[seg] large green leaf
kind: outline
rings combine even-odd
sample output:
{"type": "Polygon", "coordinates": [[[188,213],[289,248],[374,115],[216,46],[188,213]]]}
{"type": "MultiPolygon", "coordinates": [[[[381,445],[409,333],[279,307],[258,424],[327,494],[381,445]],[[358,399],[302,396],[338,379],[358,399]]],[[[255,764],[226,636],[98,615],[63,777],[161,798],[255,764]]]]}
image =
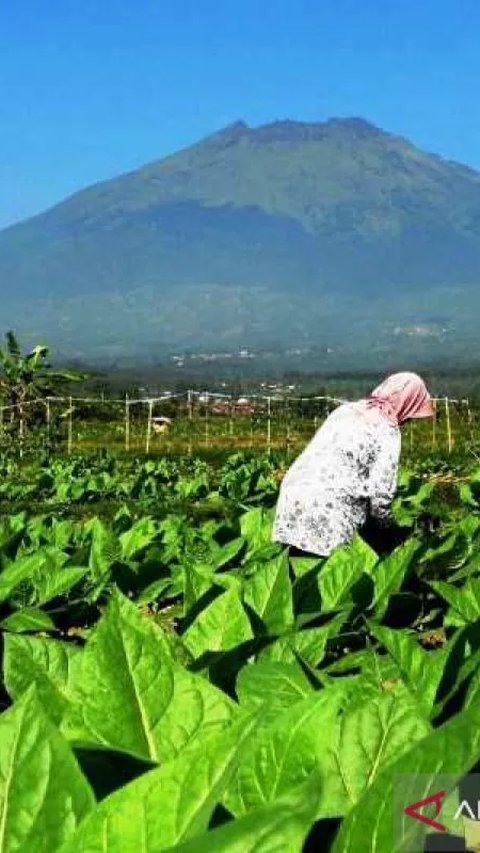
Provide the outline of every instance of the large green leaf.
{"type": "Polygon", "coordinates": [[[352,605],[351,592],[352,588],[359,579],[363,573],[372,574],[372,570],[378,559],[376,553],[362,540],[360,536],[356,535],[351,545],[337,548],[322,567],[319,573],[319,588],[322,604],[322,611],[326,612],[352,605]]]}
{"type": "Polygon", "coordinates": [[[244,600],[260,618],[269,633],[281,633],[293,625],[293,613],[292,590],[289,574],[288,554],[284,552],[277,557],[267,562],[259,564],[258,568],[245,584],[244,593],[244,600]]]}
{"type": "Polygon", "coordinates": [[[30,579],[44,562],[44,554],[35,554],[22,557],[7,565],[0,574],[0,602],[5,601],[16,587],[25,580],[30,579]]]}
{"type": "Polygon", "coordinates": [[[178,757],[147,773],[106,798],[82,824],[69,843],[62,847],[61,853],[76,853],[80,850],[93,852],[141,851],[145,853],[157,853],[198,835],[206,830],[212,813],[233,773],[247,741],[251,737],[257,724],[256,717],[241,720],[219,734],[207,736],[184,750],[178,757]]]}
{"type": "Polygon", "coordinates": [[[400,589],[407,573],[412,565],[413,559],[419,548],[419,541],[412,537],[376,564],[371,571],[371,576],[374,582],[374,594],[372,605],[377,618],[383,616],[387,608],[390,595],[400,589]]]}
{"type": "Polygon", "coordinates": [[[82,653],[75,645],[51,639],[10,634],[4,637],[4,675],[5,685],[10,696],[16,700],[28,691],[31,685],[35,685],[38,698],[51,719],[59,723],[67,711],[73,699],[73,685],[80,666],[82,653]]]}
{"type": "Polygon", "coordinates": [[[173,692],[173,676],[170,647],[161,630],[146,618],[140,615],[133,604],[117,591],[113,595],[108,607],[88,640],[82,655],[81,673],[76,684],[76,712],[65,724],[69,737],[81,741],[90,740],[155,761],[159,759],[157,740],[163,714],[171,700],[173,692]]]}
{"type": "Polygon", "coordinates": [[[322,817],[343,816],[357,802],[385,765],[390,764],[415,742],[428,734],[432,729],[421,713],[417,704],[405,690],[396,690],[369,697],[368,701],[350,711],[347,706],[346,713],[339,718],[338,724],[320,757],[319,763],[325,783],[322,789],[320,812],[322,817]]]}
{"type": "Polygon", "coordinates": [[[256,507],[243,514],[240,518],[240,528],[242,537],[248,541],[248,549],[247,556],[251,554],[255,551],[259,551],[264,547],[271,544],[271,535],[273,519],[272,511],[261,507],[256,507]]]}
{"type": "Polygon", "coordinates": [[[318,765],[319,757],[333,734],[338,716],[345,703],[345,693],[340,686],[322,690],[301,700],[277,715],[276,719],[266,718],[266,723],[258,733],[254,741],[245,748],[240,766],[226,794],[225,805],[232,814],[239,816],[253,809],[270,802],[285,793],[293,786],[302,782],[318,765]]]}
{"type": "Polygon", "coordinates": [[[204,609],[190,626],[182,637],[184,643],[196,659],[206,652],[226,651],[254,637],[249,621],[236,590],[232,588],[219,596],[204,609]]]}
{"type": "Polygon", "coordinates": [[[179,853],[242,853],[301,853],[310,828],[315,821],[321,784],[321,778],[314,771],[305,783],[293,788],[272,803],[254,810],[245,816],[227,823],[221,827],[171,849],[171,853],[175,850],[179,853]]]}
{"type": "Polygon", "coordinates": [[[97,582],[108,574],[112,565],[122,559],[122,546],[116,533],[98,518],[94,518],[86,527],[91,534],[91,544],[89,558],[89,567],[92,578],[97,582]]]}
{"type": "Polygon", "coordinates": [[[132,527],[123,533],[120,537],[120,541],[123,559],[127,560],[131,559],[153,542],[158,532],[158,528],[154,521],[150,517],[146,516],[135,522],[132,527]]]}
{"type": "Polygon", "coordinates": [[[470,577],[461,589],[445,582],[439,581],[434,581],[430,582],[430,586],[451,605],[454,610],[461,618],[462,622],[467,623],[477,621],[480,617],[480,579],[470,577]]]}
{"type": "Polygon", "coordinates": [[[296,663],[276,662],[265,661],[244,666],[238,676],[236,687],[237,696],[242,707],[254,709],[267,704],[269,713],[275,713],[295,703],[311,694],[313,689],[300,666],[296,663]]]}
{"type": "Polygon", "coordinates": [[[448,653],[446,649],[428,652],[423,649],[415,639],[404,632],[372,624],[370,627],[372,632],[387,650],[395,661],[406,684],[427,715],[431,714],[437,692],[448,658],[448,653]]]}
{"type": "Polygon", "coordinates": [[[55,629],[55,625],[49,614],[39,609],[27,607],[22,609],[15,611],[3,619],[0,623],[0,628],[15,633],[26,633],[30,631],[47,631],[55,629]]]}
{"type": "Polygon", "coordinates": [[[23,853],[50,853],[55,850],[72,835],[78,825],[94,807],[94,797],[86,780],[83,776],[69,747],[44,713],[36,699],[33,687],[10,709],[0,716],[0,850],[9,853],[16,851],[23,853]]]}
{"type": "Polygon", "coordinates": [[[345,613],[335,616],[322,626],[292,631],[279,638],[262,650],[259,656],[259,660],[265,660],[291,662],[296,662],[299,656],[312,667],[317,667],[324,658],[328,641],[336,637],[345,621],[345,613]]]}
{"type": "Polygon", "coordinates": [[[480,759],[480,706],[476,706],[458,714],[445,724],[417,743],[391,765],[380,772],[373,784],[343,821],[333,847],[333,853],[356,853],[360,850],[367,850],[371,853],[393,853],[397,851],[422,850],[422,839],[425,828],[422,823],[404,814],[403,807],[435,794],[439,789],[439,774],[451,774],[459,778],[469,771],[480,759]],[[401,785],[402,802],[398,802],[395,795],[401,785]],[[419,775],[421,786],[419,790],[419,775]]]}
{"type": "Polygon", "coordinates": [[[225,694],[200,675],[190,672],[178,664],[173,664],[174,683],[172,697],[163,715],[161,723],[155,733],[158,756],[160,763],[175,756],[196,738],[223,728],[233,719],[238,706],[225,694]]]}
{"type": "Polygon", "coordinates": [[[40,581],[35,583],[36,590],[35,597],[35,603],[39,606],[43,605],[60,596],[64,595],[76,586],[88,573],[88,568],[84,567],[73,567],[67,566],[49,575],[42,573],[42,577],[40,581]]]}
{"type": "Polygon", "coordinates": [[[196,603],[211,587],[214,581],[214,573],[212,567],[206,564],[198,564],[186,562],[182,567],[183,573],[184,609],[185,616],[188,612],[196,603]]]}

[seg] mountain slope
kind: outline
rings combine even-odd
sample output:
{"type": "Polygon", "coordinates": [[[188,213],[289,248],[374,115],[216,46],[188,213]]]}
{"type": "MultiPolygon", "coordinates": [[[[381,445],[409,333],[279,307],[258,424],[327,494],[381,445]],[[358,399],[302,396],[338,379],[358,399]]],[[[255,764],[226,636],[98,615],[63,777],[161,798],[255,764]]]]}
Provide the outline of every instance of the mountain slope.
{"type": "Polygon", "coordinates": [[[475,309],[480,278],[480,175],[465,167],[420,151],[404,139],[387,133],[360,119],[333,119],[324,123],[276,122],[253,130],[240,121],[180,152],[115,179],[90,187],[36,218],[0,232],[0,285],[7,317],[15,316],[23,302],[35,299],[35,310],[27,322],[50,334],[65,347],[74,335],[81,335],[87,347],[95,346],[104,338],[127,346],[147,349],[161,340],[165,345],[202,345],[221,335],[225,343],[313,339],[327,332],[337,346],[352,328],[370,335],[389,328],[396,312],[403,323],[430,322],[428,314],[440,314],[440,325],[465,323],[455,306],[460,294],[475,309]],[[96,317],[95,332],[80,318],[79,297],[87,317],[102,308],[105,318],[96,317]],[[436,301],[441,288],[443,310],[429,311],[428,304],[436,301]],[[229,301],[229,293],[237,302],[238,323],[229,301]]]}

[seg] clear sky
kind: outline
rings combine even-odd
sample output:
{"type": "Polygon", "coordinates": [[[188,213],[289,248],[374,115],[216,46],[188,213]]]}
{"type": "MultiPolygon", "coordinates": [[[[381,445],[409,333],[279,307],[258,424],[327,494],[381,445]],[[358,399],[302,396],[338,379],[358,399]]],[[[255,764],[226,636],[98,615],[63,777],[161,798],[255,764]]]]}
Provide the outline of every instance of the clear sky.
{"type": "Polygon", "coordinates": [[[387,129],[407,136],[419,146],[480,168],[480,125],[479,94],[480,72],[480,0],[0,0],[0,227],[41,210],[83,186],[120,173],[182,147],[240,117],[254,126],[277,118],[323,120],[331,116],[362,116],[387,129]]]}

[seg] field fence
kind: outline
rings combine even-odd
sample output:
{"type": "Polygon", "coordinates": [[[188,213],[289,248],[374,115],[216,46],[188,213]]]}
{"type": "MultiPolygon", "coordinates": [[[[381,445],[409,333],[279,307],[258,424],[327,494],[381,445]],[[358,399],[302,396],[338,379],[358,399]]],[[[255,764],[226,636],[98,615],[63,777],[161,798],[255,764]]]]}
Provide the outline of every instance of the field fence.
{"type": "MultiPolygon", "coordinates": [[[[123,398],[53,396],[0,406],[0,435],[6,432],[16,437],[21,452],[27,435],[33,427],[43,429],[47,439],[54,438],[68,452],[96,447],[119,448],[129,451],[150,453],[167,447],[184,446],[190,451],[194,445],[273,446],[305,443],[335,407],[346,401],[336,396],[297,396],[256,393],[240,398],[222,392],[189,390],[181,393],[166,393],[156,397],[123,398]]],[[[407,449],[439,449],[450,454],[459,443],[472,443],[480,438],[480,411],[466,399],[453,399],[445,396],[434,398],[436,416],[428,421],[411,421],[407,428],[407,449]]]]}

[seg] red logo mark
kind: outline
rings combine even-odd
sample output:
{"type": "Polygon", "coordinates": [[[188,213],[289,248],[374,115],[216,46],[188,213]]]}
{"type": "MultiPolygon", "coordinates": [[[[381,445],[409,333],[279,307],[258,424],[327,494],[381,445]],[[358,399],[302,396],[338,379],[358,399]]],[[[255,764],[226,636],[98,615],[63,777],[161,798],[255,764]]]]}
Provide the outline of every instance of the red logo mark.
{"type": "Polygon", "coordinates": [[[435,804],[435,819],[439,816],[441,810],[443,797],[444,798],[447,792],[444,790],[408,806],[404,809],[404,813],[409,816],[416,819],[440,832],[444,832],[447,831],[447,827],[433,819],[427,817],[419,813],[418,810],[433,803],[435,804]]]}

